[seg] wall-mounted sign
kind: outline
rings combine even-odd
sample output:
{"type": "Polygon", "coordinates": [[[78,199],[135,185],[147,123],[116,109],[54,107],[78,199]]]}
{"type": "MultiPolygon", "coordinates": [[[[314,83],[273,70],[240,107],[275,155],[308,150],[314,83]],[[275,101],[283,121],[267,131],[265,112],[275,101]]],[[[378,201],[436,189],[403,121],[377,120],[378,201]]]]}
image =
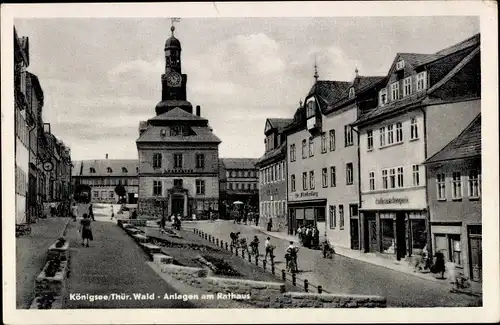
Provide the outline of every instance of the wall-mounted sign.
{"type": "Polygon", "coordinates": [[[265,194],[269,196],[275,195],[279,195],[279,191],[278,189],[270,190],[269,189],[265,191],[265,194]]]}
{"type": "Polygon", "coordinates": [[[405,204],[409,203],[409,198],[407,197],[392,197],[390,198],[378,198],[375,200],[376,204],[382,204],[380,205],[391,204],[405,204]]]}
{"type": "Polygon", "coordinates": [[[309,192],[305,192],[295,193],[295,198],[313,197],[318,197],[318,192],[312,191],[307,191],[309,192]]]}

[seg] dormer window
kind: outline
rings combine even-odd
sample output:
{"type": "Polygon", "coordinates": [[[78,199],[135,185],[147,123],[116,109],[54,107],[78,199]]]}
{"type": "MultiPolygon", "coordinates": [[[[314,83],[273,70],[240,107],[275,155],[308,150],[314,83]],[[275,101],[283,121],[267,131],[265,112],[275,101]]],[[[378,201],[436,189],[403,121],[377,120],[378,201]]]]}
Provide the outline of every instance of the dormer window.
{"type": "Polygon", "coordinates": [[[314,100],[310,100],[307,104],[307,118],[309,118],[315,116],[316,112],[316,104],[314,100]]]}
{"type": "Polygon", "coordinates": [[[127,168],[123,167],[122,168],[122,173],[128,173],[128,172],[127,168]]]}
{"type": "Polygon", "coordinates": [[[416,77],[417,83],[417,91],[421,91],[426,89],[427,87],[427,72],[425,71],[421,71],[423,72],[418,73],[416,77]]]}
{"type": "Polygon", "coordinates": [[[112,169],[109,167],[107,167],[107,171],[108,173],[112,173],[112,169]]]}
{"type": "Polygon", "coordinates": [[[89,171],[91,174],[95,174],[96,172],[95,168],[91,167],[90,166],[89,171]]]}
{"type": "Polygon", "coordinates": [[[349,90],[349,98],[353,98],[355,95],[355,91],[353,87],[352,86],[349,90]]]}
{"type": "Polygon", "coordinates": [[[384,106],[387,102],[387,90],[386,88],[379,90],[379,106],[384,106]]]}
{"type": "Polygon", "coordinates": [[[403,59],[400,59],[396,64],[396,70],[398,71],[404,69],[405,63],[403,59]]]}
{"type": "Polygon", "coordinates": [[[399,98],[399,82],[395,82],[391,84],[391,100],[398,100],[399,98]]]}

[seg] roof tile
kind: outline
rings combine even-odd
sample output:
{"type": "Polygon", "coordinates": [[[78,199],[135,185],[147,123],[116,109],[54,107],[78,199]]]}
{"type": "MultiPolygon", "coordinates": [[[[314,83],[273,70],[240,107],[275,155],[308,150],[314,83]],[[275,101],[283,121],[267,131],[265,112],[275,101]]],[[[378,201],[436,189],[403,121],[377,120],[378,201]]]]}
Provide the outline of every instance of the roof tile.
{"type": "Polygon", "coordinates": [[[221,140],[213,133],[209,127],[195,126],[191,126],[191,130],[196,134],[188,136],[171,136],[170,132],[166,132],[164,136],[162,136],[162,130],[167,130],[169,127],[161,126],[149,126],[147,130],[144,131],[136,142],[160,142],[164,143],[173,142],[202,142],[221,143],[221,140]]]}
{"type": "Polygon", "coordinates": [[[139,161],[136,159],[103,159],[99,160],[89,160],[73,161],[74,166],[72,176],[118,176],[125,177],[123,176],[136,177],[137,175],[137,168],[139,165],[139,161]],[[94,168],[96,172],[94,173],[90,173],[90,167],[94,168]],[[109,166],[111,169],[111,173],[107,171],[109,166]],[[124,172],[123,168],[125,168],[127,172],[124,172]]]}
{"type": "Polygon", "coordinates": [[[259,158],[220,158],[220,160],[224,166],[226,170],[229,169],[256,169],[255,165],[258,159],[259,158]]]}

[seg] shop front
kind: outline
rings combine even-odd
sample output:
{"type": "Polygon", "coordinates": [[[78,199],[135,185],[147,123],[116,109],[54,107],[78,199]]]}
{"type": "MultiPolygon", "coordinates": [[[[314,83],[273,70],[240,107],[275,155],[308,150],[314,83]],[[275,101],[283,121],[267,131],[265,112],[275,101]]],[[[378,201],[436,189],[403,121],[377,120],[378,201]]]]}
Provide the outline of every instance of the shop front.
{"type": "Polygon", "coordinates": [[[400,260],[406,257],[420,254],[428,242],[429,230],[425,200],[425,193],[415,191],[408,193],[396,195],[387,195],[390,193],[362,195],[363,207],[360,211],[361,222],[361,247],[364,252],[380,253],[400,260]]]}
{"type": "Polygon", "coordinates": [[[307,226],[310,225],[318,228],[320,235],[324,234],[326,230],[326,207],[327,199],[316,199],[318,200],[296,201],[290,201],[288,204],[288,230],[289,234],[295,235],[298,228],[303,225],[307,226]]]}

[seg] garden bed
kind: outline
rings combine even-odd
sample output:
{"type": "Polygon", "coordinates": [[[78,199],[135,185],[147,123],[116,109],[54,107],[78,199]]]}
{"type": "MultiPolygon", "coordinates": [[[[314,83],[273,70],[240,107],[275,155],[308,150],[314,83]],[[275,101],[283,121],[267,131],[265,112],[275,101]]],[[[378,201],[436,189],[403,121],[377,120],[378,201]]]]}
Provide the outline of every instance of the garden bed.
{"type": "Polygon", "coordinates": [[[68,260],[53,259],[48,261],[42,271],[38,276],[36,280],[35,291],[35,296],[40,297],[45,295],[50,294],[54,296],[60,296],[64,290],[65,284],[65,278],[67,273],[68,267],[68,260]]]}
{"type": "Polygon", "coordinates": [[[205,252],[219,252],[219,250],[205,245],[197,244],[188,242],[182,243],[174,242],[164,238],[162,238],[151,236],[150,239],[152,244],[154,244],[160,246],[160,247],[175,248],[189,249],[189,250],[205,252]]]}
{"type": "Polygon", "coordinates": [[[216,257],[208,255],[204,255],[197,259],[202,263],[205,264],[210,268],[211,268],[215,275],[233,276],[238,277],[242,277],[242,274],[232,267],[231,265],[221,258],[216,257]]]}
{"type": "Polygon", "coordinates": [[[35,298],[32,303],[30,309],[62,309],[62,297],[60,296],[55,296],[52,294],[44,294],[44,295],[36,297],[35,298]]]}

